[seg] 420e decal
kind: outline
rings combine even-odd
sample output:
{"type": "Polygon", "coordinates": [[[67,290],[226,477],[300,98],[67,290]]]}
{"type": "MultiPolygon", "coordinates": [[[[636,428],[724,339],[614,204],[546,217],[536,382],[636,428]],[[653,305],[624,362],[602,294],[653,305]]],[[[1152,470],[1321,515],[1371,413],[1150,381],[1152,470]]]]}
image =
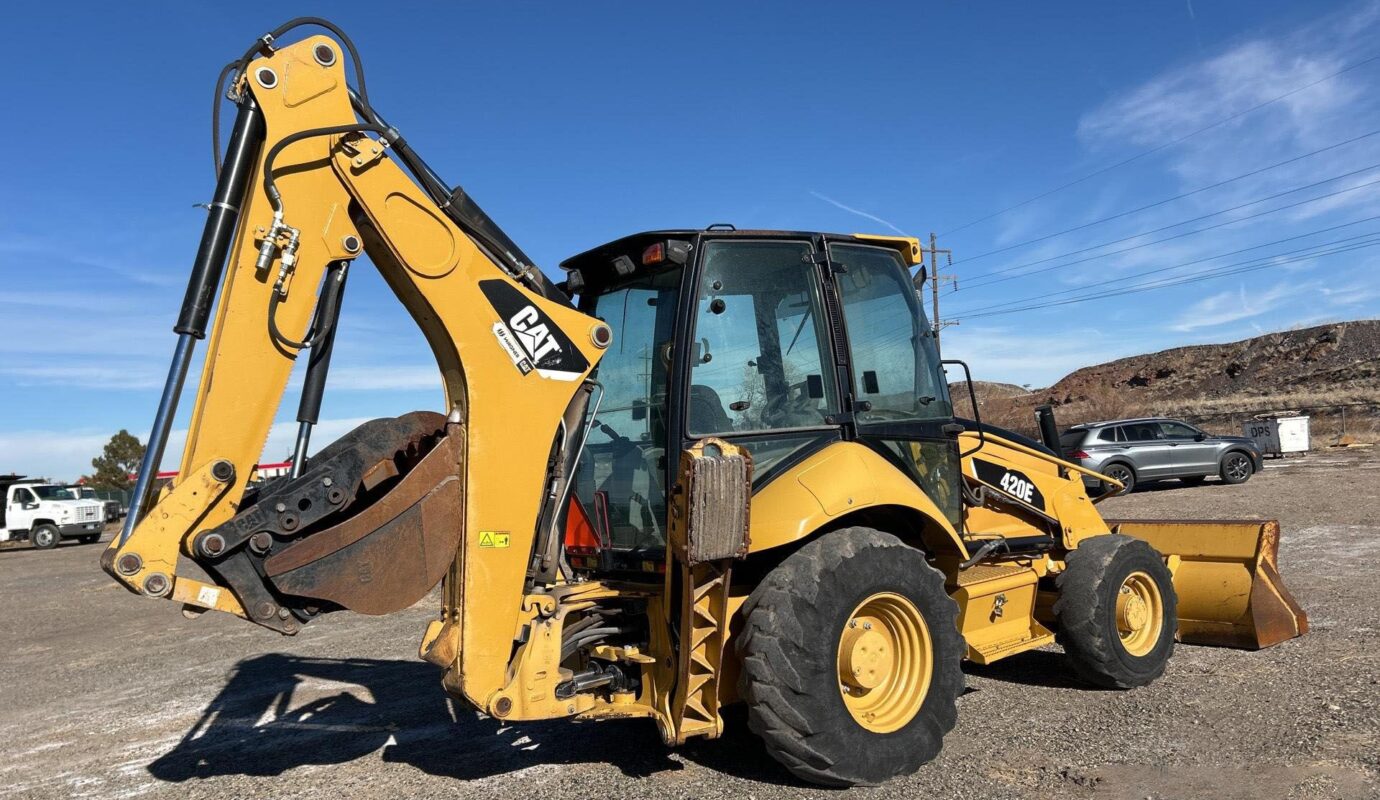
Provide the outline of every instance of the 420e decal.
{"type": "Polygon", "coordinates": [[[1041,511],[1046,510],[1045,499],[1035,483],[1023,472],[980,459],[975,458],[973,462],[978,479],[987,484],[996,487],[1008,495],[1041,511]]]}

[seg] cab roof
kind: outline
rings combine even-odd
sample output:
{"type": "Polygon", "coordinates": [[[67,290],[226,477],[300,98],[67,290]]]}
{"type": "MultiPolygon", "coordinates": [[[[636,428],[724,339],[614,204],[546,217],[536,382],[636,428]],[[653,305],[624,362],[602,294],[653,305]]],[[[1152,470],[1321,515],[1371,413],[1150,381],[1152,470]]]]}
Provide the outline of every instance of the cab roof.
{"type": "Polygon", "coordinates": [[[913,237],[876,235],[859,233],[841,234],[820,232],[759,229],[735,229],[731,227],[712,226],[704,229],[673,229],[646,231],[629,235],[584,251],[561,262],[560,267],[567,271],[595,264],[603,265],[617,256],[639,251],[656,242],[671,239],[690,239],[706,234],[715,238],[805,238],[823,236],[831,240],[888,247],[897,251],[908,266],[922,264],[923,254],[919,240],[913,237]]]}

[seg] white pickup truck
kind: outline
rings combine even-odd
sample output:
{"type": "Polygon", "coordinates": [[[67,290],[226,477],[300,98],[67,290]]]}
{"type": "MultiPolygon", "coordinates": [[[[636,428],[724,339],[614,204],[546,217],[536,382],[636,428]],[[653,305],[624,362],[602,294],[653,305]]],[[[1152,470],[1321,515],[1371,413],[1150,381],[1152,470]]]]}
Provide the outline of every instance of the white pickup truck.
{"type": "Polygon", "coordinates": [[[84,543],[93,543],[99,540],[106,521],[105,505],[101,501],[74,499],[65,487],[36,480],[24,480],[22,476],[0,476],[0,488],[4,493],[4,505],[0,509],[0,541],[28,539],[34,547],[41,549],[54,548],[62,538],[75,538],[84,543]]]}

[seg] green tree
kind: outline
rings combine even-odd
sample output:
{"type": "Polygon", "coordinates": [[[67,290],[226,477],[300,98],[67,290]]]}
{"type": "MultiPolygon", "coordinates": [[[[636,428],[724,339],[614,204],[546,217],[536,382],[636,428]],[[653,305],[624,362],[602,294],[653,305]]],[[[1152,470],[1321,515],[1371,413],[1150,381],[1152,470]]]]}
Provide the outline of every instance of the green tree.
{"type": "Polygon", "coordinates": [[[130,475],[138,470],[145,451],[144,445],[126,430],[120,429],[104,447],[102,455],[92,459],[94,471],[86,485],[96,489],[127,490],[133,485],[130,475]]]}

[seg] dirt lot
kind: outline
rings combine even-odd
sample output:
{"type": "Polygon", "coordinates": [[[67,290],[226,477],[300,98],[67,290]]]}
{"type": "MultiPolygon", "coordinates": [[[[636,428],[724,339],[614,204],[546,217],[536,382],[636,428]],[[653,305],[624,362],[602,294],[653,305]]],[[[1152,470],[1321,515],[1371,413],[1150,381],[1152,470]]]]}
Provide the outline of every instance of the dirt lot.
{"type": "MultiPolygon", "coordinates": [[[[767,757],[736,716],[725,738],[672,751],[662,748],[650,722],[502,726],[448,703],[434,669],[413,657],[430,604],[387,618],[343,617],[324,620],[289,640],[217,614],[185,621],[170,604],[139,600],[116,587],[97,567],[98,547],[66,545],[48,553],[23,548],[0,551],[0,638],[4,651],[0,690],[0,796],[65,797],[401,797],[841,797],[796,783],[767,757]]],[[[1244,486],[1154,487],[1106,503],[1108,516],[1279,517],[1285,526],[1280,561],[1285,581],[1311,615],[1312,634],[1261,653],[1181,646],[1163,680],[1131,693],[1092,691],[1072,683],[1057,651],[1027,653],[990,668],[971,667],[958,723],[939,759],[909,778],[847,796],[975,798],[1343,798],[1380,796],[1380,640],[1373,597],[1380,560],[1380,452],[1370,450],[1278,461],[1244,486]]]]}

